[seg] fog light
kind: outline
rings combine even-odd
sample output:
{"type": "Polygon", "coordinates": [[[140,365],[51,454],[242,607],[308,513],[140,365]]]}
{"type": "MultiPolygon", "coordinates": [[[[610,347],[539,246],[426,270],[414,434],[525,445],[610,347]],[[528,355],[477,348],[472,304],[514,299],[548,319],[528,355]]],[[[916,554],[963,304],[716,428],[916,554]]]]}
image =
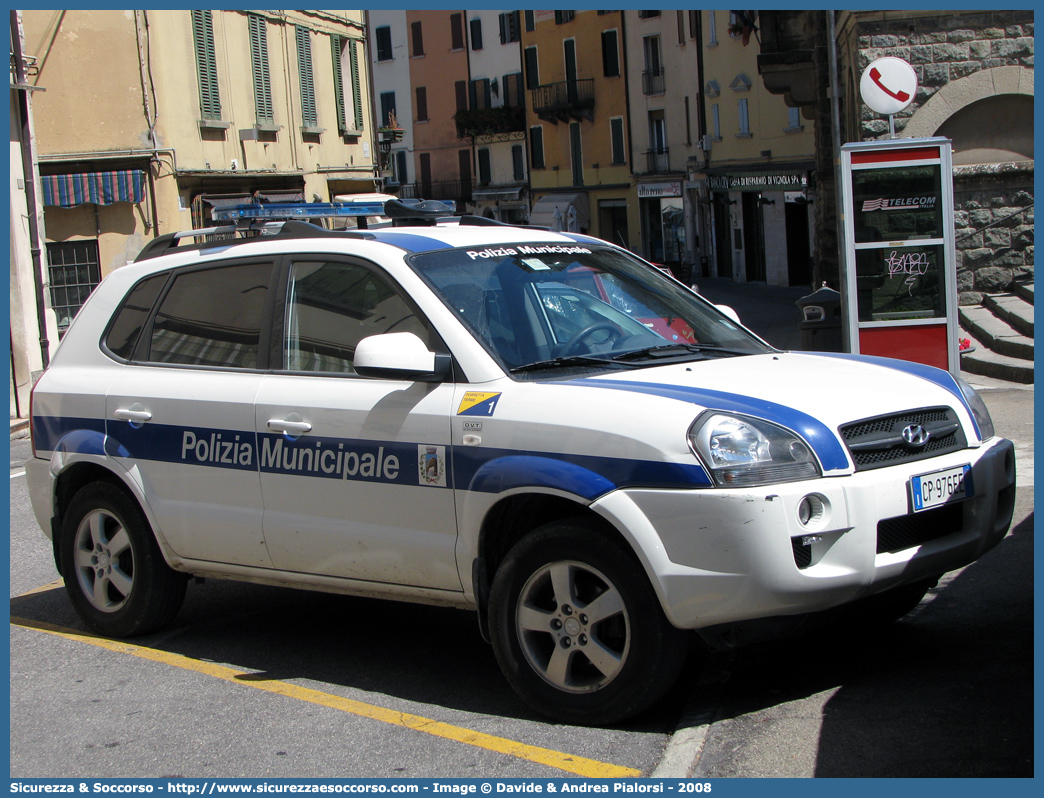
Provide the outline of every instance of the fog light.
{"type": "Polygon", "coordinates": [[[825,508],[823,500],[818,496],[810,494],[803,498],[798,506],[798,521],[804,527],[808,528],[816,526],[823,520],[825,513],[825,508]]]}

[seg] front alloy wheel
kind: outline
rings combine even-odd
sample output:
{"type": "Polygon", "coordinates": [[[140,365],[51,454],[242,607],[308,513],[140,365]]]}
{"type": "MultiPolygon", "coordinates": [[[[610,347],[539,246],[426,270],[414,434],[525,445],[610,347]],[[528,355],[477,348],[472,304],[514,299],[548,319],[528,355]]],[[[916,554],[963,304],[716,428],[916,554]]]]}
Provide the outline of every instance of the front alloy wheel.
{"type": "Polygon", "coordinates": [[[513,545],[494,575],[489,598],[490,635],[498,662],[515,691],[537,711],[556,720],[583,725],[600,725],[618,722],[638,714],[663,696],[675,681],[685,660],[687,633],[670,625],[646,574],[633,552],[600,523],[585,518],[546,523],[513,545]]]}

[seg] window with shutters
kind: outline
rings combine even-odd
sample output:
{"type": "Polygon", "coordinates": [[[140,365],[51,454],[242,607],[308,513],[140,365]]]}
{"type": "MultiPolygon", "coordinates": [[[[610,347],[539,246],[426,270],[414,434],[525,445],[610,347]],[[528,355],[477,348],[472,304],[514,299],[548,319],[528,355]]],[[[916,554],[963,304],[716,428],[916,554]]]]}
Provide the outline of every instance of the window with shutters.
{"type": "Polygon", "coordinates": [[[431,158],[430,153],[421,153],[418,158],[420,175],[421,191],[423,197],[430,197],[432,192],[431,189],[432,178],[431,169],[431,158]]]}
{"type": "Polygon", "coordinates": [[[747,98],[742,98],[738,101],[739,123],[739,132],[737,136],[746,137],[751,135],[749,124],[748,103],[747,98]]]}
{"type": "Polygon", "coordinates": [[[248,17],[252,76],[254,88],[256,121],[259,126],[271,126],[275,124],[269,67],[267,37],[267,27],[265,18],[251,13],[248,17]]]}
{"type": "Polygon", "coordinates": [[[545,169],[543,138],[543,130],[542,126],[534,126],[529,129],[530,137],[530,163],[532,169],[545,169]]]}
{"type": "Polygon", "coordinates": [[[652,18],[659,17],[661,12],[658,10],[645,10],[637,12],[640,19],[647,19],[652,18]]]}
{"type": "Polygon", "coordinates": [[[607,77],[615,77],[620,75],[620,64],[618,40],[618,31],[614,29],[603,31],[601,35],[602,41],[603,75],[607,77]]]}
{"type": "Polygon", "coordinates": [[[424,55],[424,51],[422,29],[422,22],[416,21],[411,24],[412,52],[413,56],[418,57],[424,55]]]}
{"type": "Polygon", "coordinates": [[[521,36],[520,11],[510,11],[499,14],[500,38],[501,44],[506,44],[520,41],[521,36]]]}
{"type": "Polygon", "coordinates": [[[407,152],[404,150],[400,150],[395,153],[395,178],[400,184],[404,184],[408,183],[407,160],[407,152]]]}
{"type": "Polygon", "coordinates": [[[685,29],[685,12],[681,10],[676,11],[677,23],[677,30],[678,44],[683,46],[686,42],[685,29]]]}
{"type": "Polygon", "coordinates": [[[568,11],[555,11],[555,21],[558,25],[570,22],[575,18],[575,11],[570,10],[568,11]]]}
{"type": "Polygon", "coordinates": [[[360,42],[334,33],[331,37],[335,98],[337,109],[339,134],[347,136],[360,136],[363,130],[363,114],[359,52],[360,42]],[[351,103],[349,106],[344,77],[346,60],[348,68],[351,94],[351,103]]]}
{"type": "Polygon", "coordinates": [[[533,90],[539,86],[539,75],[537,46],[530,46],[525,48],[525,67],[526,87],[533,90]]]}
{"type": "Polygon", "coordinates": [[[468,108],[468,85],[465,80],[455,81],[456,110],[461,111],[466,111],[468,108]]]}
{"type": "Polygon", "coordinates": [[[524,11],[525,28],[526,32],[533,32],[535,29],[535,13],[531,10],[524,11]]]}
{"type": "Polygon", "coordinates": [[[491,84],[489,78],[484,78],[471,81],[469,85],[469,106],[471,110],[479,110],[486,109],[491,107],[491,84]]]}
{"type": "Polygon", "coordinates": [[[455,13],[450,15],[451,38],[451,50],[459,50],[464,48],[463,18],[461,13],[455,13]]]}
{"type": "Polygon", "coordinates": [[[469,24],[470,28],[471,46],[472,50],[483,50],[481,18],[476,17],[471,19],[469,24]]]}
{"type": "Polygon", "coordinates": [[[383,26],[375,29],[375,34],[377,50],[377,61],[383,61],[392,60],[393,56],[391,34],[391,30],[389,26],[383,26]]]}
{"type": "Polygon", "coordinates": [[[611,146],[612,152],[612,161],[613,165],[622,165],[626,163],[626,153],[624,137],[624,121],[622,117],[615,117],[610,119],[611,146]]]}
{"type": "Polygon", "coordinates": [[[503,98],[505,107],[516,107],[520,108],[525,107],[525,103],[521,73],[514,73],[503,76],[503,98]]]}
{"type": "Polygon", "coordinates": [[[480,186],[488,186],[491,181],[491,174],[490,151],[488,148],[482,148],[477,151],[478,159],[478,181],[480,186]]]}
{"type": "Polygon", "coordinates": [[[208,10],[193,10],[191,14],[199,90],[201,120],[221,121],[221,106],[218,82],[212,12],[208,10]]]}
{"type": "Polygon", "coordinates": [[[512,145],[513,180],[518,181],[525,181],[524,156],[522,144],[512,145]]]}
{"type": "Polygon", "coordinates": [[[415,89],[416,103],[416,120],[419,122],[428,121],[428,114],[426,94],[426,87],[418,87],[415,89]]]}
{"type": "Polygon", "coordinates": [[[302,126],[305,132],[317,132],[318,122],[311,45],[311,32],[306,28],[297,26],[295,31],[301,98],[302,120],[302,126]]]}

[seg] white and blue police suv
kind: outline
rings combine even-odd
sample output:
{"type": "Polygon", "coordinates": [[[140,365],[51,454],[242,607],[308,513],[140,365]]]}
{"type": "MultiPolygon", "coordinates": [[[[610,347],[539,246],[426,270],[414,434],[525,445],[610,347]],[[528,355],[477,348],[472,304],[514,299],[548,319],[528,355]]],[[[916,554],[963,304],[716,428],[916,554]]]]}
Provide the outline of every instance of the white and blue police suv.
{"type": "Polygon", "coordinates": [[[896,360],[776,351],[692,291],[620,248],[588,236],[501,225],[467,217],[437,223],[427,203],[392,202],[380,209],[393,226],[335,232],[304,221],[250,221],[158,238],[133,263],[110,274],[86,302],[32,394],[33,460],[27,465],[33,505],[77,613],[92,631],[113,637],[145,634],[173,621],[192,575],[475,609],[509,683],[538,711],[565,722],[605,724],[632,716],[663,696],[680,672],[692,630],[714,645],[740,643],[841,605],[861,606],[860,618],[902,616],[947,572],[974,561],[1006,535],[1015,497],[1013,444],[996,435],[987,409],[971,387],[942,371],[896,360]]]}

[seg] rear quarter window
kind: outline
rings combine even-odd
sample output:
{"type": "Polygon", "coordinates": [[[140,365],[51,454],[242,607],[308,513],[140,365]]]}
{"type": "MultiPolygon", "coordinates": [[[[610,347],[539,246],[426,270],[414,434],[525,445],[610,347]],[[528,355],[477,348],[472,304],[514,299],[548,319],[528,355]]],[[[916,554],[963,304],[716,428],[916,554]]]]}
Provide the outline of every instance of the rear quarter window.
{"type": "Polygon", "coordinates": [[[113,318],[104,341],[105,346],[113,356],[128,361],[132,356],[139,337],[158,296],[168,277],[168,273],[161,273],[145,279],[134,286],[113,318]]]}

